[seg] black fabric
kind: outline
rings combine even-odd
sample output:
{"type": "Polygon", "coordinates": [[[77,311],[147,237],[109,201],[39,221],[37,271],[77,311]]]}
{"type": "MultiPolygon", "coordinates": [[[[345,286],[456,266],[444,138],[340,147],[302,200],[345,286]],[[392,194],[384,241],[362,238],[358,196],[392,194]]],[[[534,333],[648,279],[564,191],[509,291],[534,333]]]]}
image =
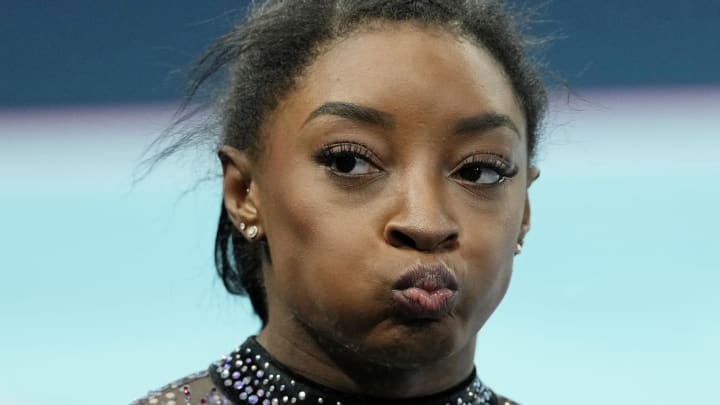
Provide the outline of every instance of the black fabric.
{"type": "Polygon", "coordinates": [[[297,374],[279,362],[256,341],[255,337],[249,337],[245,343],[229,355],[210,366],[209,372],[215,386],[234,404],[272,404],[275,398],[279,404],[305,403],[309,404],[376,405],[380,404],[419,405],[443,405],[447,404],[490,405],[517,405],[516,403],[494,394],[489,388],[485,387],[476,375],[475,371],[457,386],[440,393],[420,398],[402,399],[345,393],[320,385],[297,374]]]}

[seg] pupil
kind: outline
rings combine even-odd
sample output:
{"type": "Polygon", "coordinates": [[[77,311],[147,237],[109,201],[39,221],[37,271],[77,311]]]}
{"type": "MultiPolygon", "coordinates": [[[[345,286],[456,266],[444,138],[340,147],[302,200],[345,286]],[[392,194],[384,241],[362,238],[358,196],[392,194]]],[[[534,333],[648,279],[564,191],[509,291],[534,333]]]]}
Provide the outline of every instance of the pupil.
{"type": "Polygon", "coordinates": [[[465,179],[469,181],[476,181],[480,178],[482,169],[478,166],[469,166],[471,167],[466,167],[461,170],[461,176],[465,179]]]}
{"type": "Polygon", "coordinates": [[[339,172],[348,173],[354,169],[356,165],[356,159],[353,155],[349,154],[342,154],[336,158],[336,167],[339,172]]]}

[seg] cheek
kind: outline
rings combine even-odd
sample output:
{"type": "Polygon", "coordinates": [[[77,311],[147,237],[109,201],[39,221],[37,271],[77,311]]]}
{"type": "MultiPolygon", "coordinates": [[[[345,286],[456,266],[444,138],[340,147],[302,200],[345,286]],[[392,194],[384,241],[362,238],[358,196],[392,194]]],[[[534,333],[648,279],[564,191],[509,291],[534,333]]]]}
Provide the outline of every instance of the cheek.
{"type": "Polygon", "coordinates": [[[468,214],[465,229],[465,236],[461,241],[462,247],[459,262],[456,267],[464,287],[463,302],[460,316],[469,320],[470,324],[479,328],[499,304],[506,292],[511,278],[515,244],[522,219],[522,209],[525,201],[521,198],[512,198],[504,201],[503,207],[484,214],[468,214]]]}
{"type": "Polygon", "coordinates": [[[495,250],[491,248],[492,244],[488,243],[483,248],[464,254],[463,281],[463,302],[460,308],[460,316],[468,320],[470,324],[479,329],[503,299],[509,285],[512,271],[512,258],[505,255],[506,246],[501,246],[495,250]]]}
{"type": "Polygon", "coordinates": [[[263,202],[263,212],[264,224],[272,256],[272,267],[266,277],[272,278],[267,284],[274,290],[267,292],[279,300],[297,316],[313,323],[308,317],[323,318],[323,323],[335,324],[345,312],[371,317],[374,311],[362,311],[366,302],[379,301],[375,286],[378,282],[369,277],[363,269],[367,266],[367,252],[377,248],[373,238],[374,233],[362,210],[344,209],[333,201],[333,194],[321,185],[328,180],[318,176],[325,176],[322,170],[298,169],[273,184],[272,191],[263,202]]]}

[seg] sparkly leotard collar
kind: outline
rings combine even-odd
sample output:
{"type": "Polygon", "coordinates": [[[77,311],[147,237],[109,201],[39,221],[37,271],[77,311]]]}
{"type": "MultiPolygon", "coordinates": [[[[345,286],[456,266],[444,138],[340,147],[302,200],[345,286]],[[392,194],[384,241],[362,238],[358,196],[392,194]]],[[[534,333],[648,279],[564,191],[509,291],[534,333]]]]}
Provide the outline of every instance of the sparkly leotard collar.
{"type": "Polygon", "coordinates": [[[293,372],[273,358],[257,341],[254,337],[250,337],[237,349],[211,365],[209,371],[210,377],[226,398],[236,404],[280,405],[285,404],[373,405],[380,404],[446,405],[496,405],[497,399],[493,392],[483,384],[474,372],[464,381],[455,387],[444,392],[421,398],[405,399],[395,399],[375,397],[359,394],[342,393],[315,383],[293,372]]]}

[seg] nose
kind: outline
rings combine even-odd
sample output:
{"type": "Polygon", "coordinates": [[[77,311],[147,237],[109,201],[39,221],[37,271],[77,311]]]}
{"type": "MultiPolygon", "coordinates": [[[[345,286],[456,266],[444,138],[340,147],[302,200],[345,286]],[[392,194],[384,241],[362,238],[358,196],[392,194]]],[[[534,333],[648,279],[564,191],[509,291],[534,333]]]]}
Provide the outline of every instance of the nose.
{"type": "Polygon", "coordinates": [[[453,220],[449,214],[447,205],[441,197],[441,191],[430,187],[408,187],[402,192],[396,194],[399,208],[385,225],[384,236],[387,243],[397,248],[404,249],[410,249],[425,252],[445,251],[453,249],[458,244],[459,228],[457,222],[453,220]]]}

